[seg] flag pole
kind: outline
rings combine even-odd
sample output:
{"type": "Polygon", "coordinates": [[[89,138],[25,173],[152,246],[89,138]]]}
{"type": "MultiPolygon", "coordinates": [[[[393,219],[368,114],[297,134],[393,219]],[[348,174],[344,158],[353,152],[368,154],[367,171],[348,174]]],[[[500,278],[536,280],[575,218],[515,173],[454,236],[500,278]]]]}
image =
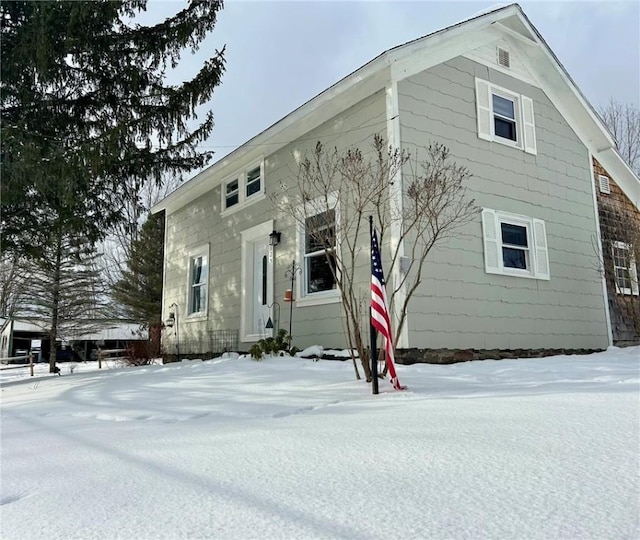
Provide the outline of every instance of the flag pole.
{"type": "MultiPolygon", "coordinates": [[[[377,333],[373,323],[372,311],[372,306],[370,306],[370,353],[372,385],[372,392],[375,396],[379,393],[378,388],[377,357],[377,349],[376,345],[377,337],[377,333]]],[[[370,253],[373,254],[373,247],[372,243],[373,237],[373,218],[370,214],[369,218],[370,232],[370,253]]],[[[371,255],[371,273],[373,276],[373,258],[371,255]]]]}

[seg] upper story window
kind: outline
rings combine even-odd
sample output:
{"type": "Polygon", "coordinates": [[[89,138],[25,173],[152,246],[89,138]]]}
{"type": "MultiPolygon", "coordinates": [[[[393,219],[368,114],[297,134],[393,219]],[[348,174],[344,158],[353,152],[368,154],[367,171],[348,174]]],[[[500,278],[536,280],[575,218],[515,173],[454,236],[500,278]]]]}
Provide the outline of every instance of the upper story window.
{"type": "Polygon", "coordinates": [[[476,78],[476,98],[478,137],[485,140],[497,142],[520,149],[532,154],[537,154],[535,123],[533,100],[526,96],[512,92],[486,81],[476,78]]]}
{"type": "Polygon", "coordinates": [[[189,274],[187,312],[188,315],[205,315],[207,310],[208,259],[207,248],[201,248],[198,253],[194,253],[189,259],[189,274]]]}
{"type": "Polygon", "coordinates": [[[226,194],[225,203],[225,208],[229,208],[239,203],[239,183],[238,178],[227,183],[225,187],[226,194]]]}
{"type": "Polygon", "coordinates": [[[260,192],[261,188],[261,167],[259,166],[247,172],[246,183],[246,197],[248,198],[256,193],[260,192]]]}
{"type": "Polygon", "coordinates": [[[499,274],[549,280],[550,276],[545,224],[543,220],[483,208],[482,217],[485,263],[485,269],[487,273],[499,274]]]}
{"type": "Polygon", "coordinates": [[[336,246],[336,229],[335,210],[328,210],[305,219],[305,236],[304,269],[305,295],[336,289],[336,284],[335,274],[336,270],[335,252],[336,246]]]}
{"type": "Polygon", "coordinates": [[[222,195],[222,212],[232,209],[238,209],[247,205],[264,197],[265,191],[263,176],[264,167],[262,162],[261,164],[251,167],[232,177],[223,184],[222,195]]]}
{"type": "Polygon", "coordinates": [[[617,294],[638,295],[639,293],[638,278],[635,258],[630,245],[623,242],[616,241],[612,243],[612,254],[615,284],[617,294]]]}
{"type": "Polygon", "coordinates": [[[516,113],[516,100],[501,96],[497,94],[492,94],[494,132],[496,136],[516,142],[518,138],[517,134],[516,113]]]}

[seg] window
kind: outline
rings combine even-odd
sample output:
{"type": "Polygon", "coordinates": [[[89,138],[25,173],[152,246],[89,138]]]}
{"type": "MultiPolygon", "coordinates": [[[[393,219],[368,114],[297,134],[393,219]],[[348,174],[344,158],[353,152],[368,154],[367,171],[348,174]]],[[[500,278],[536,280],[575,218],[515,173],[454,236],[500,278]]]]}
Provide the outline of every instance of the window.
{"type": "Polygon", "coordinates": [[[222,192],[223,202],[223,211],[233,208],[235,210],[243,207],[251,202],[264,198],[263,163],[248,169],[241,173],[235,175],[229,180],[224,183],[222,192]]]}
{"type": "Polygon", "coordinates": [[[336,247],[336,229],[335,210],[329,210],[305,219],[304,273],[305,294],[310,294],[333,290],[337,287],[334,275],[336,269],[336,263],[334,255],[336,247]]]}
{"type": "Polygon", "coordinates": [[[235,179],[226,184],[226,195],[225,208],[229,208],[235,205],[239,202],[239,183],[238,179],[235,179]]]}
{"type": "Polygon", "coordinates": [[[545,224],[543,220],[483,208],[482,218],[485,264],[486,273],[500,274],[539,279],[550,279],[548,255],[545,224]]]}
{"type": "Polygon", "coordinates": [[[261,180],[260,167],[256,167],[247,173],[246,190],[246,197],[248,198],[256,193],[260,192],[261,180]]]}
{"type": "Polygon", "coordinates": [[[629,244],[622,242],[612,242],[612,252],[614,276],[617,294],[638,295],[639,293],[637,270],[634,254],[632,252],[629,244]]]}
{"type": "Polygon", "coordinates": [[[503,144],[521,149],[528,153],[537,154],[533,102],[531,98],[510,91],[483,80],[476,78],[476,98],[478,133],[479,138],[503,144]]]}
{"type": "Polygon", "coordinates": [[[207,255],[198,255],[190,258],[189,271],[188,314],[206,314],[207,294],[208,266],[207,255]]]}
{"type": "Polygon", "coordinates": [[[496,94],[492,94],[494,127],[494,132],[496,136],[511,140],[517,143],[517,136],[516,113],[515,114],[516,102],[513,100],[496,94]]]}

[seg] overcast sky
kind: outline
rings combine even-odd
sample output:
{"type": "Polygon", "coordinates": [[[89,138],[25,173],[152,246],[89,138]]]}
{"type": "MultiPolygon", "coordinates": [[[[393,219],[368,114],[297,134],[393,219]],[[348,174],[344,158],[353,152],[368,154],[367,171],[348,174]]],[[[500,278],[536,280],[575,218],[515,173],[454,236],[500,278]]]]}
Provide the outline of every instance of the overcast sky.
{"type": "MultiPolygon", "coordinates": [[[[280,119],[297,107],[367,62],[385,50],[473,16],[482,10],[500,5],[491,1],[401,2],[351,1],[336,2],[310,1],[227,1],[214,31],[195,56],[186,55],[177,74],[190,77],[214,49],[226,45],[227,71],[211,102],[217,126],[205,146],[216,151],[215,161],[280,119]]],[[[596,107],[603,105],[612,97],[619,101],[640,106],[640,3],[636,1],[618,2],[574,2],[522,1],[520,5],[590,102],[596,107]]],[[[154,18],[166,16],[180,9],[183,3],[170,1],[156,1],[149,5],[154,18]]]]}

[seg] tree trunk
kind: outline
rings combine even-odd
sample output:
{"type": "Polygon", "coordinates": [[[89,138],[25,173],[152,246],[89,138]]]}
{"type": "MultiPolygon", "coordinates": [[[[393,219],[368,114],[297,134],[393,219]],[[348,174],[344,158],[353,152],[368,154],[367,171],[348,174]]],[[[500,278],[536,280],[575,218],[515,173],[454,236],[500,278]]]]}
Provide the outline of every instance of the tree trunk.
{"type": "Polygon", "coordinates": [[[55,255],[56,259],[53,275],[52,315],[51,320],[51,324],[49,350],[49,363],[50,373],[54,373],[57,355],[57,347],[56,345],[57,339],[59,311],[60,293],[61,269],[62,247],[62,236],[59,232],[56,240],[57,242],[55,255]]]}

